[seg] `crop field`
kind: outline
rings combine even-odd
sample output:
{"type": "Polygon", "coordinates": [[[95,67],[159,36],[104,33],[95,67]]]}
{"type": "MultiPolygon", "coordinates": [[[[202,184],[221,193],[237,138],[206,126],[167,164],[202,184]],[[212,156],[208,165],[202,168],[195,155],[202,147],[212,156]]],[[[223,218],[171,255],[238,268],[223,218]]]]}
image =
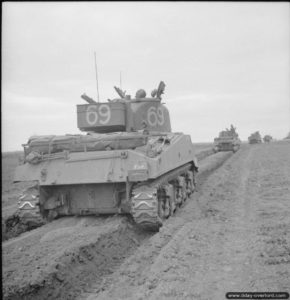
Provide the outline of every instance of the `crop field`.
{"type": "MultiPolygon", "coordinates": [[[[168,219],[158,233],[145,232],[135,226],[130,216],[88,217],[68,217],[59,219],[33,230],[9,238],[2,242],[2,279],[4,299],[155,299],[225,299],[226,292],[290,292],[290,141],[283,141],[266,144],[244,145],[236,153],[228,152],[211,153],[212,144],[196,144],[196,151],[199,162],[199,169],[197,190],[175,215],[168,219]]],[[[2,153],[2,215],[4,219],[15,211],[18,196],[27,184],[13,184],[13,173],[21,153],[2,153]]]]}

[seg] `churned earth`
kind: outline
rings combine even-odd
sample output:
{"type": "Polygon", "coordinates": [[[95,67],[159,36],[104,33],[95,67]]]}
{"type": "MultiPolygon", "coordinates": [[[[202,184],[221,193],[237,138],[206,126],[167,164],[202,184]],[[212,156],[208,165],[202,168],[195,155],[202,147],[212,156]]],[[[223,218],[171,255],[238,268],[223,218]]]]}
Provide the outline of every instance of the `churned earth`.
{"type": "MultiPolygon", "coordinates": [[[[3,254],[3,275],[4,297],[8,299],[57,299],[61,298],[68,299],[74,298],[89,286],[91,282],[98,283],[107,275],[113,272],[116,267],[149,237],[154,233],[144,232],[135,227],[130,217],[112,216],[110,217],[75,217],[61,218],[36,229],[21,234],[19,226],[14,226],[17,230],[6,231],[6,238],[10,239],[2,244],[3,254]]],[[[12,180],[12,169],[16,165],[18,153],[8,154],[8,159],[4,160],[4,166],[7,171],[4,175],[10,175],[4,178],[3,204],[2,217],[7,212],[6,208],[12,206],[12,213],[17,207],[17,198],[14,199],[21,191],[19,186],[8,185],[12,180]],[[6,200],[11,198],[11,204],[6,200]]],[[[225,153],[216,156],[207,162],[208,167],[216,168],[230,155],[225,153]]],[[[204,157],[212,153],[211,149],[201,147],[196,155],[204,157]]]]}
{"type": "Polygon", "coordinates": [[[175,218],[170,219],[161,231],[144,244],[113,274],[104,283],[102,288],[83,295],[84,299],[225,299],[225,294],[232,291],[247,292],[290,292],[290,142],[245,146],[228,160],[224,165],[211,175],[201,187],[194,201],[188,203],[184,210],[179,212],[175,218]]]}
{"type": "Polygon", "coordinates": [[[115,216],[104,218],[88,217],[84,218],[72,217],[60,219],[2,243],[3,269],[2,273],[3,293],[5,299],[201,299],[225,299],[225,293],[232,291],[290,291],[290,141],[256,145],[245,145],[235,154],[225,152],[211,155],[201,160],[198,178],[198,190],[174,216],[167,220],[159,233],[144,232],[135,227],[131,219],[125,216],[115,216]]]}

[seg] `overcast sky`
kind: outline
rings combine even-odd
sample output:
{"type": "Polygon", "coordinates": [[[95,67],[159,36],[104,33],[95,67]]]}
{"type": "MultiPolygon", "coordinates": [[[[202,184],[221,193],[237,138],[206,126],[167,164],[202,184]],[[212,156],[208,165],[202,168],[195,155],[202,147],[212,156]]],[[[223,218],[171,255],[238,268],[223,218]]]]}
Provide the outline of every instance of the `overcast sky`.
{"type": "Polygon", "coordinates": [[[163,99],[170,111],[172,130],[190,134],[193,142],[211,142],[220,131],[234,123],[242,140],[258,129],[262,135],[269,134],[278,139],[285,137],[290,130],[290,24],[290,10],[288,2],[217,2],[28,2],[2,2],[2,151],[21,150],[21,146],[32,135],[79,133],[76,118],[76,104],[85,103],[79,96],[84,93],[97,100],[94,60],[94,51],[96,52],[98,69],[100,100],[105,101],[116,96],[113,85],[119,86],[120,70],[122,74],[122,87],[133,96],[139,88],[144,88],[148,95],[162,80],[167,85],[163,99]]]}

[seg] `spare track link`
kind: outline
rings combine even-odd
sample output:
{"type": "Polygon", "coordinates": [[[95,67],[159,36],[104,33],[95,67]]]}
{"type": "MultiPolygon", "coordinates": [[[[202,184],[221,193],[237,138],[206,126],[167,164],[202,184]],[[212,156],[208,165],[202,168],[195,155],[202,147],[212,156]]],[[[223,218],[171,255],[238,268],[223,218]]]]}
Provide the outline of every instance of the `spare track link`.
{"type": "Polygon", "coordinates": [[[19,198],[18,203],[18,207],[17,214],[20,223],[27,225],[30,227],[37,227],[43,224],[44,224],[44,220],[41,215],[39,203],[39,188],[38,184],[35,185],[30,187],[25,190],[19,198]]]}
{"type": "Polygon", "coordinates": [[[194,190],[195,182],[194,173],[190,172],[191,174],[189,177],[191,181],[191,187],[189,192],[184,187],[180,189],[181,199],[179,203],[176,201],[170,201],[170,203],[166,204],[169,201],[161,201],[170,195],[175,198],[176,188],[169,182],[175,181],[177,182],[184,181],[184,177],[191,168],[191,164],[186,165],[181,167],[168,173],[163,175],[152,182],[137,184],[132,191],[132,215],[136,224],[147,230],[157,231],[162,225],[164,220],[174,213],[176,209],[176,204],[181,205],[194,190]],[[163,210],[160,209],[163,204],[163,210]]]}

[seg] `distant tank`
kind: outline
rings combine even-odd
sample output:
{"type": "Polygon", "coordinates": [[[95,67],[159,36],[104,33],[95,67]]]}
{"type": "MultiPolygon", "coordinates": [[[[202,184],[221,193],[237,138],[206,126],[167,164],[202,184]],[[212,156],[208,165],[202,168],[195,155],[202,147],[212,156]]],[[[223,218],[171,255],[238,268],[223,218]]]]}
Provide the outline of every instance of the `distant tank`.
{"type": "Polygon", "coordinates": [[[36,185],[23,193],[19,200],[18,215],[22,222],[31,224],[50,220],[67,215],[131,214],[135,222],[146,229],[157,229],[161,226],[165,219],[169,217],[188,199],[195,189],[195,175],[198,169],[193,146],[190,136],[182,133],[172,133],[168,109],[161,102],[161,96],[164,92],[165,84],[161,81],[158,88],[153,91],[150,98],[146,98],[146,92],[141,89],[136,93],[136,97],[132,98],[119,88],[114,87],[120,97],[106,102],[96,102],[85,94],[81,96],[88,104],[77,105],[77,121],[79,130],[87,132],[87,135],[41,136],[32,136],[24,146],[24,162],[17,167],[14,182],[29,181],[35,181],[36,185]]]}
{"type": "Polygon", "coordinates": [[[283,140],[290,140],[290,131],[288,134],[283,140]]]}
{"type": "Polygon", "coordinates": [[[215,152],[224,151],[231,151],[236,152],[240,147],[241,142],[236,131],[236,129],[232,124],[230,128],[220,132],[218,137],[214,139],[214,150],[215,152]]]}
{"type": "Polygon", "coordinates": [[[273,140],[272,136],[268,135],[266,135],[263,137],[263,141],[266,143],[268,143],[272,141],[273,140]]]}
{"type": "Polygon", "coordinates": [[[259,132],[260,131],[257,131],[253,133],[248,137],[249,144],[253,144],[262,143],[262,138],[259,132]]]}

